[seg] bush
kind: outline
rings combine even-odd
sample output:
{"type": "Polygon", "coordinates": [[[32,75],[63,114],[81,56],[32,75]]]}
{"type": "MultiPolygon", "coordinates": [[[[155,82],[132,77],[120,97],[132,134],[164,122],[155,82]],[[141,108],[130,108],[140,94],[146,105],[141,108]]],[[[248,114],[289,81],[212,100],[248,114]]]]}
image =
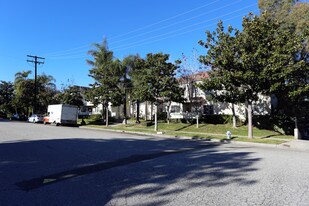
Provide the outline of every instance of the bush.
{"type": "Polygon", "coordinates": [[[111,122],[122,122],[122,119],[117,119],[114,117],[110,117],[109,115],[108,121],[111,122]]]}
{"type": "Polygon", "coordinates": [[[196,124],[196,119],[181,119],[181,123],[185,123],[196,124]]]}
{"type": "Polygon", "coordinates": [[[254,115],[253,118],[253,124],[254,126],[262,129],[273,130],[274,126],[274,123],[270,115],[254,115]]]}
{"type": "Polygon", "coordinates": [[[99,114],[93,114],[89,116],[89,119],[93,121],[98,121],[102,119],[102,116],[99,114]]]}
{"type": "Polygon", "coordinates": [[[158,120],[166,120],[167,118],[167,113],[165,112],[159,112],[158,115],[158,120]]]}
{"type": "Polygon", "coordinates": [[[146,121],[141,123],[142,126],[146,126],[146,127],[154,125],[155,124],[151,121],[146,121]]]}
{"type": "MultiPolygon", "coordinates": [[[[282,116],[276,115],[277,116],[265,115],[254,115],[253,118],[253,125],[258,128],[260,129],[264,129],[271,130],[278,132],[282,134],[289,135],[293,134],[295,125],[295,122],[290,118],[286,116],[282,116]]],[[[301,122],[299,122],[299,128],[303,128],[301,127],[303,126],[301,122]]]]}
{"type": "Polygon", "coordinates": [[[201,123],[216,124],[232,124],[233,120],[233,116],[231,115],[203,115],[203,116],[200,120],[201,123]]]}

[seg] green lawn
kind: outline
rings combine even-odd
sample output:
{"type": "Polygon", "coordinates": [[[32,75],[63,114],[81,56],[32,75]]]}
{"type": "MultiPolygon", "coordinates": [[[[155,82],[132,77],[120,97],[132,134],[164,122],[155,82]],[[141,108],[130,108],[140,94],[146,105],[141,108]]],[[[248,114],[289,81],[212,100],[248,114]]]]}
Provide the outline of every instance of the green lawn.
{"type": "MultiPolygon", "coordinates": [[[[254,139],[247,139],[247,126],[242,126],[235,128],[228,124],[222,125],[224,124],[200,124],[198,129],[195,124],[175,123],[166,124],[168,123],[159,123],[158,128],[159,131],[165,134],[175,136],[185,136],[195,138],[203,138],[218,139],[222,140],[226,139],[225,133],[230,130],[232,134],[232,138],[234,141],[255,142],[262,143],[279,144],[284,143],[286,140],[293,139],[293,136],[283,135],[277,132],[268,130],[260,129],[254,127],[253,129],[254,139]]],[[[130,124],[124,125],[122,124],[112,125],[108,127],[108,129],[129,131],[140,132],[155,134],[154,125],[150,126],[146,126],[146,124],[135,124],[130,124]]],[[[102,125],[88,125],[92,127],[103,128],[107,128],[102,125]]]]}

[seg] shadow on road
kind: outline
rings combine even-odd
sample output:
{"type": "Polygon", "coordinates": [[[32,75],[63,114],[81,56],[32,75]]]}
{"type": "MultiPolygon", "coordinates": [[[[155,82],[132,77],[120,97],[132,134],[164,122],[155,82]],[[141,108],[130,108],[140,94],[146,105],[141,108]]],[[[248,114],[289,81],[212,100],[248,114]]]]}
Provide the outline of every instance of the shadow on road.
{"type": "Polygon", "coordinates": [[[58,205],[60,200],[63,205],[103,205],[117,201],[118,206],[123,198],[132,197],[149,196],[153,198],[143,205],[160,205],[167,204],[169,200],[165,197],[178,194],[187,190],[198,187],[220,187],[235,183],[245,185],[255,184],[256,180],[248,178],[248,173],[256,171],[254,164],[260,159],[251,157],[251,152],[234,151],[230,148],[223,148],[218,144],[208,143],[196,141],[160,140],[154,138],[149,140],[135,139],[114,139],[110,140],[96,139],[67,139],[13,142],[0,144],[0,166],[1,184],[0,205],[17,205],[23,203],[23,205],[58,205]]]}

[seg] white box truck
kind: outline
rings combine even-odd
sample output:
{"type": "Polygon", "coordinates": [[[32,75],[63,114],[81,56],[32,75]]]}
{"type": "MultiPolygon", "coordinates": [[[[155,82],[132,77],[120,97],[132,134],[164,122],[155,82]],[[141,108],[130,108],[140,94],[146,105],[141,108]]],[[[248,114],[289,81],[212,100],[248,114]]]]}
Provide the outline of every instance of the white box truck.
{"type": "Polygon", "coordinates": [[[77,124],[78,114],[78,107],[73,105],[63,104],[57,104],[53,105],[48,105],[48,111],[47,109],[48,115],[49,116],[44,117],[44,124],[48,123],[58,125],[75,125],[77,124]]]}

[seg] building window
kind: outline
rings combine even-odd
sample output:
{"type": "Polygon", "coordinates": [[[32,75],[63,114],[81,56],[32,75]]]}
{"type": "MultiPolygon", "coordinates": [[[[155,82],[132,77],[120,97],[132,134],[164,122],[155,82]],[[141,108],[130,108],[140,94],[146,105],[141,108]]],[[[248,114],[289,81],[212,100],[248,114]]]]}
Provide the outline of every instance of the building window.
{"type": "Polygon", "coordinates": [[[203,105],[203,114],[207,115],[211,115],[214,114],[214,109],[213,105],[203,105]]]}

